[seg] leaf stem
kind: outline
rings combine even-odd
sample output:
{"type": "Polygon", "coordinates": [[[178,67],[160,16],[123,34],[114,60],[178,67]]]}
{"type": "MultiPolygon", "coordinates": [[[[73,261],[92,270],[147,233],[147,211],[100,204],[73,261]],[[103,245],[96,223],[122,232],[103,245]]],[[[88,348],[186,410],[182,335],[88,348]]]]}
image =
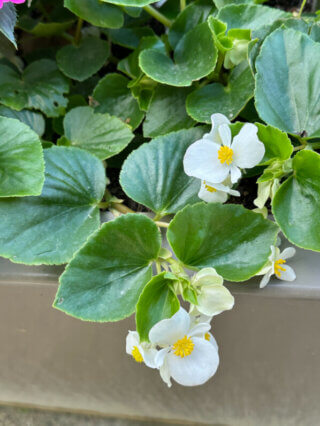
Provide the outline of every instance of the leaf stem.
{"type": "Polygon", "coordinates": [[[160,221],[155,221],[155,224],[160,227],[167,228],[169,227],[169,223],[160,221]]]}
{"type": "Polygon", "coordinates": [[[118,203],[114,203],[112,206],[114,209],[123,214],[132,213],[136,213],[136,212],[125,205],[123,204],[118,203]]]}
{"type": "Polygon", "coordinates": [[[303,0],[301,6],[297,17],[300,18],[301,18],[303,10],[306,4],[307,0],[303,0]]]}
{"type": "Polygon", "coordinates": [[[185,9],[186,5],[186,0],[180,0],[180,11],[183,11],[185,9]]]}
{"type": "Polygon", "coordinates": [[[157,274],[160,274],[161,272],[161,265],[157,260],[156,265],[157,274]]]}
{"type": "Polygon", "coordinates": [[[153,7],[149,5],[147,5],[143,7],[144,10],[161,23],[165,26],[170,28],[172,24],[172,22],[161,13],[153,7]]]}
{"type": "Polygon", "coordinates": [[[75,44],[79,44],[79,43],[81,39],[81,32],[83,24],[83,19],[79,18],[77,22],[77,25],[75,33],[74,40],[75,44]]]}

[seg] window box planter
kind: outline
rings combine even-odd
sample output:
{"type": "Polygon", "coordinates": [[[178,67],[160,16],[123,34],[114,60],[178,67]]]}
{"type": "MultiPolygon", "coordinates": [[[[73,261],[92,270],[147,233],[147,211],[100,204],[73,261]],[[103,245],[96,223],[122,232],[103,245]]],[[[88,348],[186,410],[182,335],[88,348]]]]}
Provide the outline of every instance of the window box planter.
{"type": "Polygon", "coordinates": [[[92,412],[110,416],[128,416],[136,418],[159,419],[220,425],[316,425],[320,415],[318,396],[320,388],[320,371],[319,367],[320,345],[318,326],[320,319],[320,295],[319,282],[320,268],[317,253],[299,250],[292,262],[298,279],[292,284],[275,280],[261,291],[254,279],[248,284],[230,284],[236,299],[235,309],[215,319],[212,330],[219,343],[221,363],[216,376],[202,387],[184,388],[176,384],[170,392],[156,372],[134,362],[125,352],[125,339],[128,329],[134,329],[133,318],[116,323],[96,324],[79,321],[51,308],[61,267],[29,267],[13,264],[6,260],[0,260],[0,403],[5,403],[81,412],[92,412]]]}

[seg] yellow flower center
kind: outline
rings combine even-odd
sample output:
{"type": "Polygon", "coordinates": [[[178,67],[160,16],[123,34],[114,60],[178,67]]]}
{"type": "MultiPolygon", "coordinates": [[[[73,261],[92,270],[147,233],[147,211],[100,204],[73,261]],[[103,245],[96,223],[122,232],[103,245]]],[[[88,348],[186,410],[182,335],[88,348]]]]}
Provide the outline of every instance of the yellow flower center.
{"type": "Polygon", "coordinates": [[[205,333],[205,340],[210,341],[210,334],[209,333],[205,333]]]}
{"type": "Polygon", "coordinates": [[[225,163],[228,165],[230,165],[233,161],[233,151],[230,147],[226,146],[221,146],[218,152],[218,159],[220,160],[221,164],[225,163]]]}
{"type": "Polygon", "coordinates": [[[183,358],[190,355],[193,351],[194,347],[194,343],[190,337],[184,336],[184,337],[176,342],[173,346],[174,354],[183,358]]]}
{"type": "Polygon", "coordinates": [[[206,190],[209,192],[214,193],[212,192],[217,192],[217,190],[213,187],[206,184],[206,181],[204,181],[204,185],[206,190]]]}
{"type": "Polygon", "coordinates": [[[139,363],[143,362],[143,358],[137,346],[134,346],[132,351],[132,355],[135,361],[139,363]]]}
{"type": "Polygon", "coordinates": [[[279,277],[281,276],[281,271],[287,271],[285,270],[287,269],[280,265],[283,265],[287,261],[283,259],[277,259],[279,260],[275,261],[274,268],[275,274],[278,278],[279,277]]]}

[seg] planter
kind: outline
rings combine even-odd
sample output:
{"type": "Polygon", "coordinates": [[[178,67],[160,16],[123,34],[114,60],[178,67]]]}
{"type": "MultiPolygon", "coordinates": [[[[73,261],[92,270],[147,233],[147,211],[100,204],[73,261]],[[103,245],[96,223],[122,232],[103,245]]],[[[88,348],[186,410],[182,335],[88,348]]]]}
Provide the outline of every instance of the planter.
{"type": "Polygon", "coordinates": [[[319,257],[317,253],[299,250],[291,263],[297,274],[297,280],[292,283],[273,281],[263,290],[258,289],[257,283],[230,285],[237,301],[234,309],[219,316],[214,322],[214,333],[220,346],[221,364],[215,377],[204,386],[196,388],[184,388],[174,384],[170,391],[161,380],[158,373],[135,363],[125,352],[126,330],[135,328],[132,318],[118,323],[95,324],[79,321],[51,308],[61,268],[55,267],[28,267],[11,263],[3,258],[0,262],[0,331],[1,346],[0,357],[0,402],[65,410],[93,412],[106,415],[205,423],[220,425],[286,425],[313,426],[318,423],[319,415],[320,371],[319,367],[320,345],[318,326],[320,320],[319,257]]]}

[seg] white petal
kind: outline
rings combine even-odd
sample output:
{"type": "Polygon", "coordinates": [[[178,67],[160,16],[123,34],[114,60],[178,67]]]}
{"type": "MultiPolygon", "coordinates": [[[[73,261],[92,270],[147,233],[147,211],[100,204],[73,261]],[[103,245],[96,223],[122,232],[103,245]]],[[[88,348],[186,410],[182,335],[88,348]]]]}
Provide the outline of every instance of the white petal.
{"type": "Polygon", "coordinates": [[[166,346],[174,344],[178,340],[184,337],[188,332],[190,328],[190,318],[188,313],[181,307],[178,312],[174,314],[171,318],[162,320],[156,324],[152,327],[149,333],[149,339],[153,344],[161,346],[166,346]]]}
{"type": "Polygon", "coordinates": [[[232,145],[234,163],[241,168],[251,168],[259,164],[263,157],[265,153],[265,147],[263,143],[258,140],[257,133],[258,129],[255,125],[250,123],[246,123],[242,128],[237,136],[234,137],[232,145]]]}
{"type": "Polygon", "coordinates": [[[272,269],[264,275],[260,283],[260,288],[263,288],[268,284],[273,273],[273,270],[272,269]]]}
{"type": "Polygon", "coordinates": [[[229,125],[225,124],[223,124],[219,126],[218,131],[221,139],[224,146],[226,146],[230,147],[232,138],[231,131],[229,125]]]}
{"type": "Polygon", "coordinates": [[[202,323],[211,323],[212,317],[213,316],[208,316],[201,313],[200,313],[195,305],[192,305],[192,306],[190,310],[191,328],[192,327],[197,324],[202,323]]]}
{"type": "Polygon", "coordinates": [[[241,195],[239,191],[230,189],[229,194],[233,196],[240,196],[241,195]]]}
{"type": "Polygon", "coordinates": [[[217,285],[223,285],[223,277],[218,274],[215,269],[211,267],[206,267],[208,268],[204,268],[195,274],[192,278],[192,284],[196,286],[217,285]]]}
{"type": "Polygon", "coordinates": [[[293,281],[296,279],[296,275],[293,269],[289,266],[285,264],[286,265],[280,265],[283,266],[285,269],[285,271],[281,271],[281,275],[278,278],[285,281],[293,281]]]}
{"type": "Polygon", "coordinates": [[[215,373],[219,364],[219,356],[217,351],[213,345],[203,338],[193,337],[194,348],[193,351],[190,355],[183,358],[177,356],[173,353],[170,353],[167,358],[168,365],[171,377],[178,383],[185,386],[195,386],[203,384],[209,380],[215,373]]]}
{"type": "Polygon", "coordinates": [[[198,303],[197,307],[200,312],[206,315],[214,316],[219,314],[224,311],[232,309],[234,305],[234,298],[226,287],[219,285],[210,286],[202,287],[201,293],[198,297],[198,303]]]}
{"type": "Polygon", "coordinates": [[[146,348],[145,346],[141,345],[138,347],[144,361],[145,365],[151,368],[157,368],[156,361],[156,357],[158,352],[156,349],[152,348],[146,348]]]}
{"type": "Polygon", "coordinates": [[[167,356],[170,350],[171,349],[167,347],[167,348],[162,349],[158,351],[155,357],[155,362],[156,368],[159,368],[164,364],[166,356],[167,356]]]}
{"type": "Polygon", "coordinates": [[[139,346],[140,345],[140,341],[139,334],[135,331],[129,331],[127,336],[126,339],[126,353],[130,355],[132,355],[132,351],[135,346],[139,346]]]}
{"type": "Polygon", "coordinates": [[[271,247],[271,256],[270,254],[269,259],[271,262],[275,262],[278,258],[279,260],[280,251],[278,247],[272,246],[271,247]]]}
{"type": "Polygon", "coordinates": [[[281,254],[279,255],[281,259],[288,259],[293,257],[296,253],[296,249],[293,247],[287,247],[289,248],[285,248],[281,254]]]}
{"type": "Polygon", "coordinates": [[[229,172],[229,167],[226,163],[222,164],[218,158],[218,154],[219,146],[216,144],[204,139],[202,139],[192,144],[187,150],[183,160],[185,173],[190,176],[211,182],[215,182],[220,183],[226,178],[229,172]]]}
{"type": "Polygon", "coordinates": [[[273,263],[270,261],[268,261],[266,265],[255,275],[258,276],[264,275],[270,271],[272,272],[273,267],[273,263]]]}
{"type": "Polygon", "coordinates": [[[231,179],[232,183],[236,183],[241,177],[241,172],[239,168],[234,164],[232,164],[230,169],[231,175],[231,179]]]}
{"type": "Polygon", "coordinates": [[[222,141],[219,134],[218,130],[220,125],[225,124],[230,124],[230,122],[227,117],[222,114],[218,113],[211,116],[212,128],[210,132],[210,133],[204,135],[203,138],[222,145],[222,141]]]}
{"type": "Polygon", "coordinates": [[[199,323],[192,327],[189,333],[188,332],[188,336],[195,337],[202,337],[210,330],[211,326],[208,322],[204,322],[206,323],[199,323]]]}
{"type": "Polygon", "coordinates": [[[170,388],[172,385],[170,378],[171,378],[170,373],[169,367],[167,361],[165,360],[164,364],[159,368],[160,375],[162,379],[167,385],[170,388]]]}
{"type": "Polygon", "coordinates": [[[212,191],[208,190],[206,186],[206,183],[202,183],[198,196],[201,200],[208,202],[206,203],[224,203],[228,200],[228,196],[227,192],[219,191],[221,190],[212,191]]]}
{"type": "Polygon", "coordinates": [[[209,341],[214,347],[218,352],[219,348],[215,338],[214,337],[211,333],[208,333],[209,335],[210,340],[209,341]]]}

